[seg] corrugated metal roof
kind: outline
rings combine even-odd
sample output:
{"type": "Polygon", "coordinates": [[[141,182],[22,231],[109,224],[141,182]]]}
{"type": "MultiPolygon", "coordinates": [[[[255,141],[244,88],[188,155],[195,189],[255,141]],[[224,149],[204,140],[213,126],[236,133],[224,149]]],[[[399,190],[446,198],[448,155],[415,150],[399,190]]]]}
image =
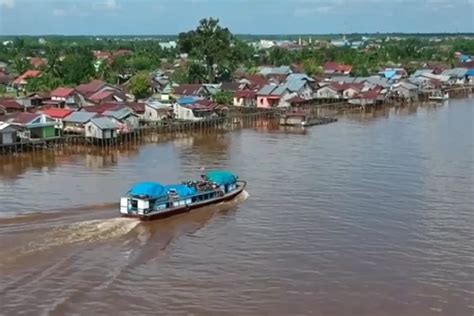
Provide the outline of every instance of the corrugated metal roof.
{"type": "Polygon", "coordinates": [[[289,75],[288,74],[287,81],[296,80],[305,80],[309,81],[314,82],[314,79],[303,73],[293,73],[289,75]]]}
{"type": "Polygon", "coordinates": [[[419,69],[415,71],[412,75],[412,77],[418,77],[424,74],[428,73],[432,73],[433,71],[430,69],[419,69]]]}
{"type": "Polygon", "coordinates": [[[283,95],[288,88],[284,85],[280,86],[279,85],[276,89],[271,92],[271,96],[272,95],[280,96],[283,95]]]}
{"type": "Polygon", "coordinates": [[[116,122],[111,119],[107,117],[98,117],[90,120],[90,122],[94,124],[103,130],[106,129],[115,129],[119,128],[119,126],[116,122]]]}
{"type": "Polygon", "coordinates": [[[62,120],[65,122],[76,123],[85,123],[90,120],[98,114],[94,112],[73,112],[62,120]]]}
{"type": "Polygon", "coordinates": [[[425,78],[431,79],[438,80],[442,82],[445,82],[449,80],[450,78],[450,76],[442,75],[438,75],[430,73],[423,73],[421,76],[425,78]]]}
{"type": "Polygon", "coordinates": [[[115,110],[111,110],[103,112],[103,115],[110,116],[120,120],[126,117],[132,113],[131,109],[127,107],[125,107],[115,110]]]}
{"type": "Polygon", "coordinates": [[[418,86],[415,85],[409,82],[405,81],[404,81],[400,83],[399,82],[399,86],[401,86],[409,90],[413,90],[418,89],[418,86]]]}
{"type": "Polygon", "coordinates": [[[0,123],[0,131],[2,131],[10,127],[13,129],[18,130],[19,128],[20,127],[4,122],[2,123],[0,123]]]}
{"type": "MultiPolygon", "coordinates": [[[[145,105],[150,107],[156,110],[167,108],[171,107],[170,106],[170,104],[168,104],[162,103],[156,100],[152,100],[154,101],[147,101],[145,105]]],[[[192,103],[196,102],[195,101],[195,99],[191,99],[193,100],[192,103]]]]}
{"type": "Polygon", "coordinates": [[[289,74],[292,72],[290,66],[271,67],[267,67],[263,66],[259,68],[259,73],[263,75],[271,75],[269,74],[284,75],[289,74]]]}
{"type": "Polygon", "coordinates": [[[299,78],[295,78],[291,80],[287,80],[284,85],[289,91],[294,92],[299,91],[300,89],[304,87],[304,86],[307,82],[306,80],[298,79],[299,78]]]}
{"type": "Polygon", "coordinates": [[[382,78],[378,76],[371,76],[367,78],[367,82],[374,84],[379,85],[383,87],[388,87],[391,85],[387,82],[389,81],[385,78],[382,78]]]}
{"type": "Polygon", "coordinates": [[[257,92],[257,95],[269,95],[271,94],[273,90],[275,90],[277,86],[275,85],[268,85],[268,84],[264,86],[257,92]]]}
{"type": "Polygon", "coordinates": [[[454,69],[449,69],[445,70],[440,74],[444,76],[448,76],[451,78],[463,78],[466,74],[468,70],[466,69],[468,68],[452,68],[454,69]]]}

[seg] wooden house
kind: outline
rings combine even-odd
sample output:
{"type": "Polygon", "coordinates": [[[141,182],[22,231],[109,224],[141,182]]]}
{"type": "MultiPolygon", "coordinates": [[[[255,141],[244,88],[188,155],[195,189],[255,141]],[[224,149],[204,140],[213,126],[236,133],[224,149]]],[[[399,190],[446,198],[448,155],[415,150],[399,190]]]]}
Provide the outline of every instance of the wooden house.
{"type": "Polygon", "coordinates": [[[55,126],[56,129],[63,130],[63,119],[69,115],[74,111],[72,110],[56,108],[51,108],[43,111],[43,113],[52,118],[55,120],[57,124],[55,126]]]}
{"type": "Polygon", "coordinates": [[[257,94],[255,91],[249,90],[243,90],[241,91],[237,91],[234,93],[233,104],[234,106],[247,107],[256,107],[257,101],[257,94]]]}
{"type": "Polygon", "coordinates": [[[206,106],[198,104],[189,105],[185,106],[177,104],[173,104],[173,112],[174,118],[179,119],[177,120],[197,121],[212,117],[217,115],[215,111],[206,106]]]}
{"type": "Polygon", "coordinates": [[[143,120],[148,121],[155,122],[164,120],[172,117],[173,109],[169,104],[162,103],[158,101],[150,101],[145,103],[145,112],[143,118],[143,120]]]}
{"type": "Polygon", "coordinates": [[[348,65],[340,64],[336,62],[328,62],[323,65],[323,70],[325,75],[328,76],[345,75],[349,75],[352,71],[352,66],[348,65]]]}
{"type": "Polygon", "coordinates": [[[113,101],[118,102],[124,101],[126,99],[124,94],[121,89],[113,85],[104,82],[100,80],[92,80],[91,82],[77,86],[76,89],[79,92],[87,99],[91,100],[95,103],[101,103],[113,101]]]}
{"type": "Polygon", "coordinates": [[[393,87],[392,91],[394,95],[405,99],[409,99],[414,100],[418,98],[419,88],[418,86],[408,82],[403,81],[393,86],[393,87]]]}
{"type": "Polygon", "coordinates": [[[85,125],[85,137],[98,140],[109,140],[113,139],[117,137],[120,126],[117,122],[112,119],[108,117],[100,116],[102,117],[95,117],[88,121],[85,125]]]}
{"type": "Polygon", "coordinates": [[[22,104],[13,99],[3,98],[4,99],[0,99],[0,115],[4,115],[14,113],[20,112],[24,112],[25,108],[22,104]]]}
{"type": "Polygon", "coordinates": [[[119,133],[127,133],[132,132],[139,128],[139,119],[137,115],[133,113],[129,107],[125,106],[119,106],[119,107],[103,112],[103,115],[111,118],[115,120],[115,121],[119,126],[119,133]]]}
{"type": "Polygon", "coordinates": [[[21,113],[17,113],[13,114],[8,118],[7,122],[13,125],[21,126],[24,129],[20,135],[23,139],[48,139],[55,138],[60,136],[60,130],[56,128],[57,123],[55,119],[52,118],[45,114],[39,113],[30,113],[25,112],[21,113]]]}
{"type": "Polygon", "coordinates": [[[341,91],[338,84],[332,83],[332,84],[324,86],[320,88],[316,91],[315,96],[316,98],[327,99],[341,99],[343,90],[341,91]]]}
{"type": "Polygon", "coordinates": [[[205,97],[209,97],[211,94],[206,86],[201,84],[183,84],[173,88],[173,92],[174,96],[178,98],[181,97],[186,96],[205,97]]]}
{"type": "Polygon", "coordinates": [[[62,119],[63,132],[69,134],[85,134],[85,124],[98,115],[94,112],[73,112],[62,119]]]}
{"type": "Polygon", "coordinates": [[[20,128],[21,127],[17,126],[7,123],[0,123],[0,146],[3,145],[9,145],[13,144],[17,142],[17,134],[20,128]]]}
{"type": "Polygon", "coordinates": [[[28,70],[22,74],[15,79],[12,84],[15,89],[20,90],[25,90],[25,88],[27,84],[30,79],[39,77],[42,73],[38,70],[28,70]]]}
{"type": "Polygon", "coordinates": [[[84,106],[90,105],[92,103],[87,102],[84,96],[80,92],[73,88],[65,87],[60,87],[50,92],[50,101],[44,102],[46,104],[50,104],[54,106],[54,107],[63,108],[76,109],[81,108],[84,106]]]}
{"type": "Polygon", "coordinates": [[[257,107],[262,108],[271,108],[275,107],[279,104],[281,95],[275,94],[271,94],[277,89],[277,85],[266,85],[260,89],[257,93],[257,107]]]}

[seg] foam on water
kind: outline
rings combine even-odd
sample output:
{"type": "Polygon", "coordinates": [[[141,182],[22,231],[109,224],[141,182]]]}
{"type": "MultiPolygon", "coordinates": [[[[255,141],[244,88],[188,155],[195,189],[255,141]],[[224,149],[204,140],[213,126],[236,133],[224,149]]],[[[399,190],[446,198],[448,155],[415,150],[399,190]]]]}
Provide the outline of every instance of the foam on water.
{"type": "MultiPolygon", "coordinates": [[[[141,245],[145,244],[150,237],[150,233],[143,224],[143,223],[136,219],[119,217],[117,218],[88,220],[65,225],[56,228],[45,233],[42,239],[29,242],[22,253],[27,254],[33,252],[46,250],[55,247],[73,244],[81,244],[99,242],[118,238],[126,235],[133,231],[137,231],[137,238],[141,245]]],[[[214,211],[218,212],[221,210],[233,207],[246,200],[249,196],[248,191],[244,191],[232,201],[220,203],[212,207],[214,211]]]]}
{"type": "Polygon", "coordinates": [[[138,220],[126,218],[113,218],[111,219],[89,220],[71,224],[56,228],[49,232],[46,232],[41,240],[29,242],[27,246],[26,253],[35,251],[46,250],[55,247],[69,244],[88,243],[103,241],[113,239],[128,234],[140,224],[138,220]]]}

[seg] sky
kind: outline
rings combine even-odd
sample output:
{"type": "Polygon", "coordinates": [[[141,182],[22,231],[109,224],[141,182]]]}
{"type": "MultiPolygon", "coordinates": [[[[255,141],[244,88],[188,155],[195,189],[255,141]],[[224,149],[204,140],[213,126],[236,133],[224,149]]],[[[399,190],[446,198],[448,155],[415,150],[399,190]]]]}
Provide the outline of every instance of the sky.
{"type": "Polygon", "coordinates": [[[474,0],[0,0],[0,35],[160,35],[175,34],[195,28],[200,19],[207,17],[219,18],[222,25],[229,27],[233,33],[244,34],[304,34],[396,32],[417,33],[474,32],[474,0]]]}

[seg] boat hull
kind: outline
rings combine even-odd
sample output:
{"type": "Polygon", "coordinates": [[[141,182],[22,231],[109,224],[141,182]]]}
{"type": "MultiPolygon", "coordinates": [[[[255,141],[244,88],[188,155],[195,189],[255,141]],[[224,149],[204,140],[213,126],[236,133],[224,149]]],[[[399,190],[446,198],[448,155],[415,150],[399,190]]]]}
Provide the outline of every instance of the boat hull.
{"type": "Polygon", "coordinates": [[[238,186],[237,189],[222,196],[196,203],[193,203],[186,206],[171,208],[158,213],[148,215],[130,214],[122,214],[122,217],[133,218],[138,219],[142,221],[149,221],[161,219],[166,218],[180,214],[189,212],[195,209],[215,204],[232,200],[244,191],[247,183],[244,181],[237,181],[238,186]]]}

